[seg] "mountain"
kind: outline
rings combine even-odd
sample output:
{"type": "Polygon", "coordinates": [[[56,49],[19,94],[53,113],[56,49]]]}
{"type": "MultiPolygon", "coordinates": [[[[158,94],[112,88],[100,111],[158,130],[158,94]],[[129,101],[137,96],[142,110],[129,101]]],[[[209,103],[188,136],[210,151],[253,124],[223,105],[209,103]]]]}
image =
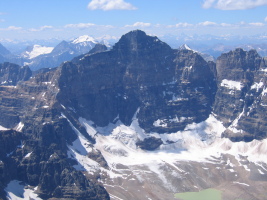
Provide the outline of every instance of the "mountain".
{"type": "Polygon", "coordinates": [[[251,141],[254,139],[263,139],[267,137],[266,130],[267,121],[265,116],[267,103],[265,86],[266,88],[266,72],[267,68],[266,61],[260,57],[258,53],[254,50],[246,52],[240,48],[235,50],[221,55],[217,60],[217,71],[219,86],[216,97],[218,101],[215,101],[214,110],[215,114],[217,114],[219,119],[225,123],[228,127],[224,134],[228,137],[234,140],[240,140],[251,141]]]}
{"type": "Polygon", "coordinates": [[[0,43],[0,63],[9,62],[11,62],[19,65],[23,65],[24,61],[25,63],[25,58],[24,58],[19,55],[15,55],[13,54],[2,45],[0,43]]]}
{"type": "Polygon", "coordinates": [[[9,54],[11,54],[0,42],[0,55],[5,56],[9,54]]]}
{"type": "Polygon", "coordinates": [[[25,52],[22,53],[22,57],[30,59],[32,59],[38,56],[45,54],[50,54],[53,49],[53,47],[47,47],[39,45],[35,45],[28,47],[25,52]]]}
{"type": "Polygon", "coordinates": [[[0,64],[0,70],[1,68],[0,75],[0,85],[9,86],[13,86],[17,85],[19,81],[25,81],[29,80],[32,74],[31,70],[27,67],[21,67],[15,64],[7,63],[2,63],[4,64],[0,64]]]}
{"type": "Polygon", "coordinates": [[[27,47],[22,53],[16,54],[12,54],[2,46],[0,46],[0,62],[11,62],[20,65],[28,65],[32,70],[36,71],[43,68],[53,68],[59,66],[62,62],[69,61],[78,56],[84,54],[88,53],[98,42],[93,38],[87,35],[83,35],[71,41],[67,42],[68,41],[63,41],[54,47],[55,48],[51,47],[43,46],[35,44],[27,47]]]}
{"type": "MultiPolygon", "coordinates": [[[[20,81],[15,85],[0,85],[0,178],[0,199],[25,198],[40,199],[115,199],[140,200],[147,199],[159,200],[163,199],[174,200],[174,193],[195,192],[209,188],[217,189],[222,195],[222,200],[242,199],[265,200],[267,185],[266,181],[267,167],[266,159],[267,141],[265,131],[265,116],[266,60],[259,56],[256,51],[246,51],[239,49],[221,55],[216,62],[207,62],[196,52],[186,49],[173,49],[156,37],[148,36],[143,31],[137,30],[125,34],[110,50],[98,45],[92,51],[50,70],[45,70],[24,81],[20,81]]],[[[63,42],[60,47],[68,47],[68,42],[63,42]]],[[[6,64],[6,68],[11,69],[11,64],[6,64]]],[[[59,53],[61,48],[55,48],[59,53]]],[[[11,70],[5,70],[4,75],[11,70]]]]}
{"type": "Polygon", "coordinates": [[[90,56],[89,55],[98,53],[103,52],[108,50],[107,46],[103,44],[96,44],[90,51],[86,53],[76,57],[72,60],[70,61],[74,63],[79,63],[81,59],[82,59],[86,56],[90,56]]]}
{"type": "Polygon", "coordinates": [[[63,62],[72,60],[73,58],[82,54],[88,53],[95,45],[97,43],[92,37],[86,35],[82,36],[81,36],[74,40],[69,42],[63,41],[60,43],[49,53],[38,56],[33,59],[32,59],[27,63],[30,67],[33,70],[37,70],[43,68],[53,68],[58,66],[63,62]]]}
{"type": "Polygon", "coordinates": [[[197,51],[190,48],[187,44],[184,44],[180,46],[179,49],[180,50],[189,50],[199,54],[204,58],[207,62],[210,61],[214,62],[215,60],[215,58],[209,54],[204,53],[200,52],[197,51]]]}

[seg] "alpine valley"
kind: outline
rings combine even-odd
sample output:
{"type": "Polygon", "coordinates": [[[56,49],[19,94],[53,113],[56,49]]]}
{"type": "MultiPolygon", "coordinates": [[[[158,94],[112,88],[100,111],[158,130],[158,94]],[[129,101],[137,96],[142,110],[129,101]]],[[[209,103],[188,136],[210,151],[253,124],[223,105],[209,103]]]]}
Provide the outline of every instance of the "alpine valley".
{"type": "MultiPolygon", "coordinates": [[[[74,53],[77,48],[78,40],[69,43],[65,42],[53,49],[43,49],[47,54],[36,57],[30,68],[4,61],[0,67],[0,198],[5,199],[98,200],[175,200],[175,193],[196,192],[211,188],[220,191],[222,200],[267,200],[267,60],[259,55],[255,50],[245,51],[239,48],[219,56],[215,61],[205,61],[200,54],[187,48],[173,49],[156,37],[148,36],[144,31],[136,30],[123,35],[119,41],[108,50],[107,47],[90,40],[91,48],[84,49],[79,55],[74,53]],[[53,62],[53,57],[67,55],[74,55],[73,60],[61,64],[53,62]],[[55,68],[32,71],[36,63],[43,68],[53,64],[55,68]],[[70,47],[68,53],[61,52],[66,46],[70,47]]],[[[37,54],[24,53],[24,58],[33,59],[37,54]]],[[[9,53],[0,46],[6,57],[9,53]]],[[[37,53],[40,46],[35,46],[37,53]]]]}

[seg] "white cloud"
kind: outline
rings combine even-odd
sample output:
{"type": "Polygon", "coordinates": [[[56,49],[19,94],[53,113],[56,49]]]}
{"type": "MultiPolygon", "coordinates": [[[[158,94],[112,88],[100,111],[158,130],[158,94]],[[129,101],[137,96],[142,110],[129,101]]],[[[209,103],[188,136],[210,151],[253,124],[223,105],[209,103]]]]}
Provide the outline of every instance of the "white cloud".
{"type": "Polygon", "coordinates": [[[22,27],[10,26],[9,27],[0,29],[0,30],[7,31],[15,31],[22,30],[22,27]]]}
{"type": "Polygon", "coordinates": [[[33,32],[43,31],[48,29],[52,29],[54,27],[52,26],[44,25],[46,26],[43,26],[38,29],[33,29],[35,28],[29,29],[29,30],[33,32]]]}
{"type": "Polygon", "coordinates": [[[151,26],[151,23],[137,22],[132,25],[127,25],[124,27],[147,27],[151,26]]]}
{"type": "Polygon", "coordinates": [[[52,26],[45,25],[45,26],[40,27],[40,30],[52,29],[54,27],[52,26]]]}
{"type": "Polygon", "coordinates": [[[267,17],[263,20],[266,22],[267,22],[267,17]]]}
{"type": "Polygon", "coordinates": [[[214,2],[216,1],[214,0],[205,0],[203,3],[202,7],[206,9],[211,8],[212,7],[214,2]]]}
{"type": "Polygon", "coordinates": [[[260,26],[260,27],[265,25],[265,24],[260,22],[256,22],[254,23],[249,23],[249,25],[254,26],[260,26]]]}
{"type": "Polygon", "coordinates": [[[88,9],[93,10],[106,10],[104,11],[111,10],[136,10],[137,8],[132,5],[131,4],[126,2],[123,0],[92,0],[88,5],[88,9]]]}
{"type": "Polygon", "coordinates": [[[10,26],[5,30],[21,30],[22,28],[23,27],[10,26]]]}
{"type": "Polygon", "coordinates": [[[234,26],[232,24],[224,23],[219,24],[224,27],[229,27],[234,26]]]}
{"type": "Polygon", "coordinates": [[[179,28],[180,27],[190,27],[194,25],[192,24],[191,24],[184,22],[186,23],[179,23],[174,26],[179,28]]]}
{"type": "Polygon", "coordinates": [[[74,28],[85,29],[96,25],[92,23],[80,23],[78,24],[69,24],[65,25],[65,28],[74,28]]]}
{"type": "Polygon", "coordinates": [[[159,28],[163,26],[160,24],[155,24],[154,27],[159,28]]]}
{"type": "Polygon", "coordinates": [[[217,25],[217,23],[209,21],[204,21],[206,22],[202,22],[197,25],[204,26],[213,26],[217,25]]]}
{"type": "Polygon", "coordinates": [[[212,8],[214,8],[222,10],[243,10],[250,9],[261,6],[267,5],[267,0],[204,0],[202,7],[206,9],[214,7],[212,8]]]}
{"type": "Polygon", "coordinates": [[[100,25],[101,27],[109,29],[115,28],[115,26],[109,25],[100,25]]]}

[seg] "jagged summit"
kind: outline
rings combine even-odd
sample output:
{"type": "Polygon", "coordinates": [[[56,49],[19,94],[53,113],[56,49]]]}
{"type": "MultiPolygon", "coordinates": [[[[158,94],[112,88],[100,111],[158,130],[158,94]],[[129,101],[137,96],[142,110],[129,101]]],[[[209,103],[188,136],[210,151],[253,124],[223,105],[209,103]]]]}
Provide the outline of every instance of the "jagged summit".
{"type": "Polygon", "coordinates": [[[130,32],[122,36],[120,40],[114,45],[114,49],[127,49],[131,51],[145,50],[146,49],[147,50],[151,48],[155,49],[170,50],[171,50],[171,47],[154,36],[150,36],[145,33],[144,31],[138,30],[133,30],[135,31],[130,31],[130,32]]]}
{"type": "Polygon", "coordinates": [[[179,49],[180,50],[189,50],[194,51],[186,44],[184,44],[180,46],[179,49]]]}

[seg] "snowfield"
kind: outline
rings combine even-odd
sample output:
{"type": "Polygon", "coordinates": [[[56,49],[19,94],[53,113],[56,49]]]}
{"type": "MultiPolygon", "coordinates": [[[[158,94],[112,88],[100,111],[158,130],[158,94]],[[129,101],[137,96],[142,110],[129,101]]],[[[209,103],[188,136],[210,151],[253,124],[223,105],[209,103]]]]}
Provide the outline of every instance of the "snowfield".
{"type": "Polygon", "coordinates": [[[53,51],[54,47],[47,47],[38,45],[34,45],[33,50],[30,52],[27,51],[25,54],[25,56],[29,58],[30,59],[32,59],[40,55],[47,54],[51,53],[53,51]]]}
{"type": "MultiPolygon", "coordinates": [[[[197,177],[194,188],[205,188],[208,186],[203,186],[203,181],[198,181],[209,174],[213,179],[217,179],[218,173],[229,173],[233,180],[229,182],[235,187],[240,187],[240,185],[246,187],[251,184],[249,180],[240,179],[240,174],[249,173],[256,173],[259,175],[267,174],[266,160],[267,144],[267,139],[260,141],[255,140],[249,143],[241,142],[232,142],[226,138],[221,138],[221,133],[227,128],[211,114],[208,119],[198,124],[194,123],[187,126],[184,131],[180,131],[170,134],[146,133],[139,125],[137,117],[138,109],[133,118],[130,126],[125,125],[117,119],[115,124],[110,123],[107,127],[96,127],[92,121],[88,121],[83,118],[79,118],[80,123],[84,126],[90,136],[95,138],[96,144],[93,145],[71,124],[78,137],[69,148],[69,157],[75,159],[78,163],[75,168],[89,174],[100,173],[101,177],[106,177],[101,181],[110,194],[112,199],[123,199],[123,195],[133,194],[135,199],[144,199],[133,192],[138,188],[145,193],[153,187],[158,188],[159,192],[159,200],[161,195],[170,195],[167,199],[172,199],[171,194],[192,188],[192,183],[188,181],[197,177]],[[144,139],[151,136],[162,139],[163,143],[156,151],[146,151],[141,149],[136,146],[136,141],[144,139]],[[108,171],[102,167],[97,163],[86,155],[93,150],[99,150],[107,162],[109,167],[108,171]],[[194,163],[194,167],[188,168],[191,164],[189,163],[194,163]]],[[[223,182],[225,177],[221,175],[218,179],[223,182]]],[[[148,192],[145,199],[151,198],[148,192]]],[[[215,183],[210,181],[206,180],[210,185],[215,183]]],[[[224,186],[226,187],[230,186],[228,182],[224,186]]]]}

